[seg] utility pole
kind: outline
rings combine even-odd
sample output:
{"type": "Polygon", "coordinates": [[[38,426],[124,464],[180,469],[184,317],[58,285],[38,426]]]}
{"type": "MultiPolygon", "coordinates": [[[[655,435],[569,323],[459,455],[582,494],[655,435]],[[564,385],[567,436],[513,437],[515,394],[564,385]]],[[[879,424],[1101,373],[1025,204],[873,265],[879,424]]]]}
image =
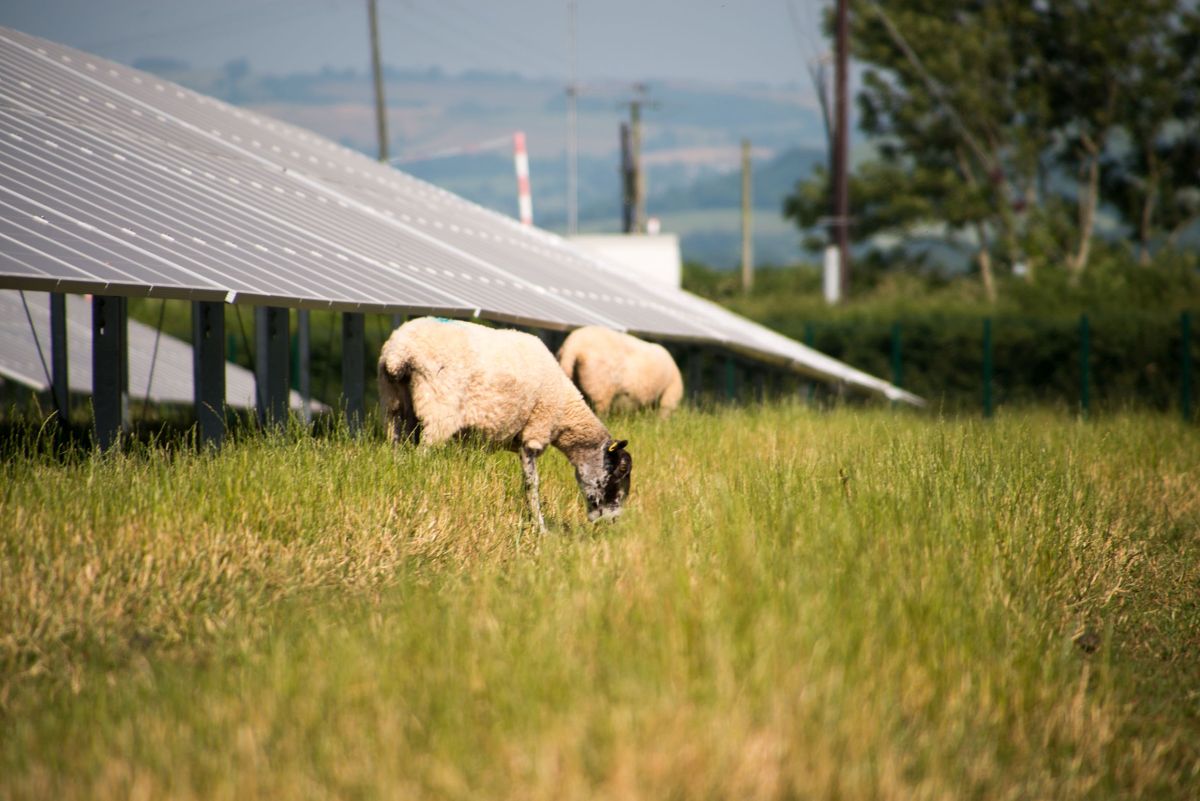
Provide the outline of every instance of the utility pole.
{"type": "Polygon", "coordinates": [[[571,236],[577,233],[578,225],[578,157],[577,126],[577,99],[578,95],[576,26],[577,22],[577,0],[571,0],[568,4],[568,29],[570,60],[570,82],[567,89],[567,232],[571,236]]]}
{"type": "Polygon", "coordinates": [[[627,232],[644,233],[646,229],[645,200],[646,193],[644,172],[641,165],[641,112],[643,107],[656,108],[657,104],[648,102],[645,97],[647,86],[643,83],[634,83],[634,96],[627,102],[630,109],[628,156],[628,168],[631,178],[632,228],[627,232]]]}
{"type": "Polygon", "coordinates": [[[388,162],[388,143],[386,117],[386,110],[379,42],[377,0],[367,0],[373,76],[378,145],[378,160],[384,163],[388,162]]]}
{"type": "Polygon", "coordinates": [[[837,0],[836,24],[835,99],[836,128],[833,161],[833,224],[840,265],[840,293],[842,298],[848,297],[851,269],[849,237],[848,156],[848,0],[837,0]]]}
{"type": "Polygon", "coordinates": [[[741,275],[743,292],[747,293],[752,289],[754,278],[752,212],[752,189],[751,144],[748,139],[742,139],[741,148],[742,234],[742,254],[741,275]]]}
{"type": "Polygon", "coordinates": [[[635,232],[636,180],[631,143],[630,126],[623,122],[619,125],[620,141],[621,163],[620,169],[622,202],[622,231],[627,234],[635,232]]]}

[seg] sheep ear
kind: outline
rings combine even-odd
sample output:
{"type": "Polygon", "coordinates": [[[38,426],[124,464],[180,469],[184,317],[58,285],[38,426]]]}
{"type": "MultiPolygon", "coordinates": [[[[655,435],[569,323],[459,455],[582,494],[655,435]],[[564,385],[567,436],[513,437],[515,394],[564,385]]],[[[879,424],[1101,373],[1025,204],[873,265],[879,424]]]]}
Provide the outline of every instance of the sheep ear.
{"type": "Polygon", "coordinates": [[[612,440],[608,446],[607,451],[611,453],[618,450],[622,450],[627,446],[628,442],[627,440],[612,440]]]}

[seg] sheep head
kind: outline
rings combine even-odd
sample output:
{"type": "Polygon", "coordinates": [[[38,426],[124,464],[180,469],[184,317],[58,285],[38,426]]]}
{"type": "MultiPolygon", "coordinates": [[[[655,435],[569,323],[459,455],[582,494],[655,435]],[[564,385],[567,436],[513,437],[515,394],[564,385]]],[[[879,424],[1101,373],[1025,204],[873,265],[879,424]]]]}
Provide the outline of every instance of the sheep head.
{"type": "Polygon", "coordinates": [[[585,496],[588,519],[593,522],[602,519],[612,519],[620,515],[622,505],[629,492],[632,458],[626,450],[627,440],[608,440],[600,450],[597,458],[589,459],[587,463],[576,468],[576,479],[585,496]]]}

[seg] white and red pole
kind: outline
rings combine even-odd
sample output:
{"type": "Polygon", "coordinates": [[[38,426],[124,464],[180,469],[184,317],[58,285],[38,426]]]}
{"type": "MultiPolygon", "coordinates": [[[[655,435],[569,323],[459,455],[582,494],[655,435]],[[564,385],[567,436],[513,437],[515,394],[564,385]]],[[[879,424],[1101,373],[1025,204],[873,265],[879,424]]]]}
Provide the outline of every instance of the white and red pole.
{"type": "Polygon", "coordinates": [[[514,152],[514,162],[517,180],[519,217],[521,223],[525,225],[532,225],[533,216],[529,172],[529,165],[524,132],[518,131],[513,134],[514,152]]]}

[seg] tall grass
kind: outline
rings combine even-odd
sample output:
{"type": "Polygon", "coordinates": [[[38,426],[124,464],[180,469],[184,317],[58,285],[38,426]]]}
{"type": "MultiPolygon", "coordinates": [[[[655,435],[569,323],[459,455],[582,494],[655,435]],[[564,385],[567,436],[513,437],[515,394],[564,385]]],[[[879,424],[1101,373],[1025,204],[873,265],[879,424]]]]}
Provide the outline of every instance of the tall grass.
{"type": "Polygon", "coordinates": [[[1200,631],[1199,444],[1195,431],[1164,417],[1119,416],[1088,424],[1053,414],[943,422],[889,411],[819,412],[786,406],[617,420],[636,460],[630,509],[615,526],[588,526],[569,467],[556,453],[543,459],[543,502],[552,533],[538,536],[525,518],[516,458],[453,447],[427,453],[391,449],[372,437],[276,435],[239,438],[219,453],[145,446],[124,454],[64,454],[29,444],[0,464],[0,798],[884,798],[1192,798],[1200,770],[1200,631]]]}

